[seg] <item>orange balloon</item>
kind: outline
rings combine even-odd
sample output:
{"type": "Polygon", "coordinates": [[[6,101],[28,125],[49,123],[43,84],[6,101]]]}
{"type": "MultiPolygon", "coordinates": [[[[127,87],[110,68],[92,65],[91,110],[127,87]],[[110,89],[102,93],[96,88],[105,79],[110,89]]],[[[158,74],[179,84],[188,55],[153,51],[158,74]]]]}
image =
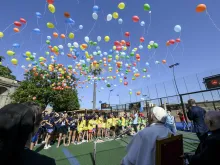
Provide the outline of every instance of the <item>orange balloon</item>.
{"type": "Polygon", "coordinates": [[[166,46],[170,46],[170,42],[168,40],[166,43],[166,46]]]}
{"type": "Polygon", "coordinates": [[[126,41],[125,40],[121,40],[121,44],[124,45],[126,44],[126,41]]]}
{"type": "Polygon", "coordinates": [[[58,33],[54,32],[53,35],[56,39],[58,37],[58,33]]]}
{"type": "Polygon", "coordinates": [[[166,62],[166,60],[162,60],[162,63],[165,64],[166,62]]]}
{"type": "Polygon", "coordinates": [[[207,8],[205,4],[199,4],[196,8],[196,12],[204,12],[206,9],[207,8]]]}
{"type": "Polygon", "coordinates": [[[17,28],[12,29],[15,31],[13,32],[19,32],[21,31],[17,28]]]}
{"type": "Polygon", "coordinates": [[[64,15],[66,18],[70,18],[70,14],[67,12],[65,12],[64,15]]]}
{"type": "Polygon", "coordinates": [[[62,34],[59,36],[63,39],[66,37],[64,36],[66,35],[62,34]]]}

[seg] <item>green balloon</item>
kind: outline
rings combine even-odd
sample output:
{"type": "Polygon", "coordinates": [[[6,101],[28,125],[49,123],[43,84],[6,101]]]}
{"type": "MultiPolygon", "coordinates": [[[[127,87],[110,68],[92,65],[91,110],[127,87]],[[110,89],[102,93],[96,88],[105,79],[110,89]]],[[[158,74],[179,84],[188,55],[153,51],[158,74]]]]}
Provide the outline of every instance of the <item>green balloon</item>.
{"type": "Polygon", "coordinates": [[[109,84],[105,85],[109,88],[112,86],[109,84]]]}
{"type": "Polygon", "coordinates": [[[154,43],[153,46],[154,48],[158,48],[159,45],[156,43],[154,43]]]}
{"type": "Polygon", "coordinates": [[[145,11],[149,11],[150,9],[150,5],[148,4],[144,4],[144,9],[145,11]]]}
{"type": "Polygon", "coordinates": [[[130,56],[134,56],[134,52],[132,52],[131,51],[130,56]]]}

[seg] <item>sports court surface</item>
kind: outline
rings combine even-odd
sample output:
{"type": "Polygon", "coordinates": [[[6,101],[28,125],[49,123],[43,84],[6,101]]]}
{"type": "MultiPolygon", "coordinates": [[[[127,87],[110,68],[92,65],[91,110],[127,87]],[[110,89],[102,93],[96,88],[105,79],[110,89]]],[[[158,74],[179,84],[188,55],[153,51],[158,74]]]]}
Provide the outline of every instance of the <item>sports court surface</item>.
{"type": "MultiPolygon", "coordinates": [[[[55,159],[57,164],[58,165],[94,165],[93,158],[94,143],[90,142],[92,143],[84,143],[80,145],[71,145],[68,147],[63,147],[62,145],[57,150],[56,145],[53,145],[50,149],[46,150],[43,150],[42,147],[36,148],[36,151],[42,154],[46,155],[55,159]]],[[[96,160],[96,165],[116,165],[120,164],[121,159],[125,156],[126,152],[126,146],[129,141],[130,141],[131,137],[125,137],[127,138],[119,139],[120,140],[107,141],[102,143],[98,143],[97,145],[96,160]]],[[[179,131],[179,133],[183,134],[184,138],[184,152],[193,152],[195,151],[197,147],[199,142],[195,134],[193,133],[187,132],[183,132],[179,131]]]]}

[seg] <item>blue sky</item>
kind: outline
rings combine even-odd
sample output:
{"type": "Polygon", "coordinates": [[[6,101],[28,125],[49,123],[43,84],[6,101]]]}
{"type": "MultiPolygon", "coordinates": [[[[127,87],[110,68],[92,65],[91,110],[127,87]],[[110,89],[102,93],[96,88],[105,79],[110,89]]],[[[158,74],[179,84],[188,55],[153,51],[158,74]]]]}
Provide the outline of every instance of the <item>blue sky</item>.
{"type": "MultiPolygon", "coordinates": [[[[53,45],[64,45],[65,55],[57,57],[59,63],[67,65],[74,65],[74,61],[66,56],[67,52],[67,43],[79,42],[80,44],[85,43],[84,38],[91,31],[89,38],[95,41],[97,36],[101,36],[102,40],[99,44],[102,51],[109,52],[113,45],[114,41],[118,40],[127,39],[122,33],[129,31],[130,33],[131,50],[140,45],[139,38],[143,36],[146,40],[143,44],[144,48],[137,51],[141,56],[141,60],[138,64],[137,69],[141,72],[141,77],[132,82],[131,78],[131,74],[127,76],[129,85],[126,87],[120,83],[118,78],[110,82],[114,89],[111,95],[111,103],[119,103],[118,94],[120,98],[121,103],[130,102],[129,89],[134,90],[131,99],[133,101],[140,100],[141,96],[136,98],[135,92],[140,90],[144,94],[148,94],[147,87],[151,89],[151,98],[157,97],[154,84],[159,84],[158,90],[159,96],[164,96],[161,83],[165,81],[168,95],[176,94],[172,82],[172,75],[167,66],[173,63],[173,59],[181,64],[176,70],[177,77],[179,77],[179,87],[181,92],[185,92],[185,86],[182,82],[181,77],[208,70],[213,70],[219,67],[220,53],[220,32],[214,26],[206,13],[196,13],[195,9],[198,4],[205,3],[208,11],[215,23],[220,26],[220,21],[218,18],[220,11],[218,7],[220,4],[220,0],[211,0],[213,1],[203,0],[188,1],[182,0],[170,0],[166,1],[162,0],[128,0],[124,1],[114,0],[55,0],[56,11],[54,15],[49,12],[47,7],[45,11],[45,0],[38,0],[34,1],[24,0],[9,0],[11,1],[2,0],[0,7],[1,18],[0,31],[3,31],[7,26],[20,19],[21,17],[26,19],[28,23],[26,28],[19,34],[14,35],[13,26],[5,31],[5,36],[0,41],[0,55],[6,56],[6,60],[3,64],[10,67],[19,80],[23,79],[23,70],[20,66],[29,64],[22,55],[26,51],[36,52],[37,58],[41,56],[47,58],[49,64],[50,58],[45,55],[46,47],[40,50],[44,45],[47,36],[51,36],[54,31],[46,27],[46,22],[53,22],[60,33],[66,33],[64,12],[69,12],[72,18],[75,22],[74,29],[78,29],[78,25],[83,25],[84,29],[74,32],[75,36],[74,40],[59,40],[53,41],[53,45]],[[179,38],[179,34],[174,31],[174,25],[181,25],[182,29],[181,36],[181,42],[173,52],[174,46],[170,46],[167,54],[166,40],[179,38]],[[11,57],[7,56],[6,51],[12,49],[12,43],[18,43],[22,46],[18,49],[13,49],[16,53],[15,57],[19,61],[17,66],[14,66],[10,63],[11,57]],[[117,20],[106,22],[106,15],[114,12],[119,12],[119,18],[123,18],[123,24],[119,25],[117,20]],[[146,23],[146,29],[149,33],[144,35],[144,28],[138,23],[132,22],[132,16],[138,15],[140,19],[146,23]],[[94,4],[99,6],[98,19],[92,31],[95,20],[92,19],[93,8],[94,4]],[[156,50],[147,50],[148,41],[154,41],[158,43],[160,47],[156,50]],[[151,24],[149,30],[148,27],[150,20],[150,14],[142,9],[145,2],[151,5],[151,24]],[[142,78],[143,74],[142,69],[147,68],[151,78],[142,78]],[[119,2],[123,2],[127,5],[123,11],[117,8],[119,2]],[[155,61],[162,61],[167,56],[167,65],[160,64],[156,66],[155,61]],[[37,35],[31,31],[35,28],[40,28],[42,35],[37,35]],[[40,12],[44,17],[38,20],[38,25],[35,12],[40,12]],[[109,43],[105,43],[103,39],[107,34],[111,39],[109,43]],[[150,66],[145,65],[146,62],[150,62],[150,66]],[[152,54],[154,58],[151,58],[152,54]]],[[[78,90],[79,94],[83,101],[80,106],[88,108],[92,107],[92,84],[89,84],[78,90]]],[[[97,107],[99,107],[98,101],[108,102],[109,90],[104,82],[98,82],[97,107]],[[101,87],[105,88],[102,91],[101,87]]],[[[188,82],[190,90],[199,90],[195,77],[192,76],[186,80],[191,80],[195,82],[194,86],[188,82]]],[[[117,75],[113,72],[112,73],[104,72],[101,77],[117,75]]],[[[204,76],[212,75],[211,71],[208,71],[204,76]]],[[[74,31],[68,27],[67,33],[74,31]]],[[[86,78],[80,77],[81,81],[86,78]]],[[[84,56],[82,51],[80,57],[84,56]]],[[[96,51],[91,48],[91,52],[96,51]]],[[[125,63],[133,61],[123,61],[125,63]]],[[[115,69],[115,64],[111,64],[115,69]]],[[[205,85],[201,85],[203,89],[205,85]]]]}

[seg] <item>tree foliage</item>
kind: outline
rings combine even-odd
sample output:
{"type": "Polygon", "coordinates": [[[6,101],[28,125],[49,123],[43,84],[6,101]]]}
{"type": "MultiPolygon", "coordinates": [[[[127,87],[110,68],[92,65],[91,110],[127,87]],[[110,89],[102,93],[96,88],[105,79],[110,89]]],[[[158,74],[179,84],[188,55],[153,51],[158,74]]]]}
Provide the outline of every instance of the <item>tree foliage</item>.
{"type": "Polygon", "coordinates": [[[20,85],[16,91],[11,97],[13,101],[13,102],[17,102],[21,103],[22,102],[33,101],[37,103],[43,107],[46,107],[47,105],[51,105],[55,111],[75,110],[80,108],[77,92],[72,82],[76,80],[72,75],[68,80],[60,79],[58,74],[54,73],[55,72],[50,72],[45,69],[40,69],[36,71],[32,70],[28,71],[25,75],[25,80],[21,82],[20,81],[20,85]]]}
{"type": "Polygon", "coordinates": [[[16,80],[16,78],[13,74],[12,76],[12,72],[9,68],[2,65],[1,64],[2,62],[5,58],[2,56],[0,56],[0,76],[3,77],[8,78],[14,80],[16,80]]]}

